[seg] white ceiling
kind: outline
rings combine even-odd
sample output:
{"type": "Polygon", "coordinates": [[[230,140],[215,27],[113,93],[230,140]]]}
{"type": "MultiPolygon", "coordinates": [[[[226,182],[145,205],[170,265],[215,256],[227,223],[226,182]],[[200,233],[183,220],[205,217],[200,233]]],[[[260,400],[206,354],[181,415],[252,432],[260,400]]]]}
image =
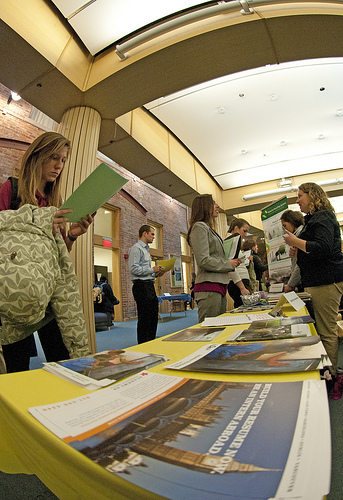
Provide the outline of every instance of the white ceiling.
{"type": "MultiPolygon", "coordinates": [[[[343,129],[343,58],[331,58],[278,64],[233,74],[192,87],[172,95],[162,97],[144,106],[176,135],[204,166],[224,190],[275,179],[275,188],[281,179],[298,175],[342,168],[343,164],[343,149],[342,145],[343,129]]],[[[82,0],[55,0],[54,3],[68,20],[93,55],[130,33],[156,20],[191,6],[208,2],[181,0],[164,1],[156,0],[95,0],[86,2],[82,0]]],[[[250,48],[242,46],[242,51],[250,48]]]]}
{"type": "Polygon", "coordinates": [[[145,106],[182,140],[213,176],[223,189],[228,189],[264,181],[342,167],[343,163],[342,139],[343,135],[343,58],[337,59],[303,61],[269,66],[231,75],[196,86],[173,95],[164,97],[145,106]]]}

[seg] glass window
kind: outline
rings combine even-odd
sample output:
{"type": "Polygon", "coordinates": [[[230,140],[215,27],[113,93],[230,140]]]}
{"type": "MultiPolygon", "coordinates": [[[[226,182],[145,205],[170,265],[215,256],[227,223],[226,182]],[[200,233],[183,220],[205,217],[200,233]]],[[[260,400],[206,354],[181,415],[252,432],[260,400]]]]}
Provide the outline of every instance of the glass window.
{"type": "Polygon", "coordinates": [[[106,238],[113,238],[113,212],[105,208],[99,208],[96,215],[94,219],[94,234],[99,235],[106,238]]]}
{"type": "Polygon", "coordinates": [[[163,226],[157,223],[148,220],[147,224],[154,228],[155,232],[155,237],[153,242],[149,245],[151,249],[162,250],[163,250],[163,246],[162,231],[163,226]]]}
{"type": "Polygon", "coordinates": [[[183,234],[180,235],[181,245],[181,254],[185,256],[190,256],[191,254],[190,248],[187,241],[187,235],[183,234]]]}

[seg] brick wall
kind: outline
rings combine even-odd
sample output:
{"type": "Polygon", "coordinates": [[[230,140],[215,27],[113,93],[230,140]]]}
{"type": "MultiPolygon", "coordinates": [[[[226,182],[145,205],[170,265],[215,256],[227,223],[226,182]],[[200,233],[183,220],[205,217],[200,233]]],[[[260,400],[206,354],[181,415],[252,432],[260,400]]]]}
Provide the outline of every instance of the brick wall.
{"type": "MultiPolygon", "coordinates": [[[[123,258],[129,249],[138,240],[138,230],[141,225],[146,224],[147,219],[163,226],[163,242],[164,258],[168,258],[169,254],[181,255],[180,233],[187,233],[186,207],[180,203],[154,188],[125,169],[112,162],[106,162],[121,175],[129,180],[124,189],[139,202],[147,211],[146,216],[142,215],[133,204],[118,193],[109,200],[109,204],[120,209],[120,247],[121,251],[120,264],[122,291],[122,302],[124,319],[136,317],[136,307],[131,291],[132,285],[128,268],[128,260],[123,258]]],[[[23,100],[13,101],[7,106],[7,101],[10,91],[4,86],[0,84],[0,138],[14,139],[30,143],[44,131],[31,123],[29,117],[32,106],[23,100]]],[[[8,176],[15,174],[15,169],[20,167],[20,163],[23,151],[15,149],[0,147],[0,184],[6,180],[8,176]]],[[[167,272],[164,277],[165,283],[165,290],[174,293],[180,293],[184,290],[175,288],[170,289],[170,276],[167,272]]],[[[97,164],[105,160],[98,158],[97,164]]]]}

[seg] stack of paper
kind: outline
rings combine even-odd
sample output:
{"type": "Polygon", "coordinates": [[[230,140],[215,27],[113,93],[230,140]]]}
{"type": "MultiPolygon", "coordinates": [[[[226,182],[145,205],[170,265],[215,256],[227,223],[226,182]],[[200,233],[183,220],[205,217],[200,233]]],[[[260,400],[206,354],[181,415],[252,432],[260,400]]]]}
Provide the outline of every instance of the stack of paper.
{"type": "Polygon", "coordinates": [[[167,361],[167,358],[163,355],[113,349],[101,352],[88,356],[56,362],[45,363],[43,368],[47,371],[76,384],[88,390],[92,390],[107,386],[124,377],[132,375],[143,370],[161,363],[167,361]]]}
{"type": "Polygon", "coordinates": [[[165,367],[169,369],[214,373],[285,373],[303,371],[315,371],[331,364],[328,360],[326,352],[318,335],[293,339],[266,341],[245,342],[222,344],[209,344],[199,349],[192,354],[165,367]]]}

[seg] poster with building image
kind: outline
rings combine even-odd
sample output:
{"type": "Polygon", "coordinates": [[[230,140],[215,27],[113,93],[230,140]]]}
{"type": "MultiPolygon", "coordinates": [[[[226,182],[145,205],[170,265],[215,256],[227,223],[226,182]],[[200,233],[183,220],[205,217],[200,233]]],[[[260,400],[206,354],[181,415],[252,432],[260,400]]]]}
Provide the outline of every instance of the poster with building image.
{"type": "MultiPolygon", "coordinates": [[[[181,378],[149,372],[143,372],[117,384],[82,397],[58,403],[30,408],[30,413],[70,446],[106,470],[151,493],[172,500],[258,500],[284,499],[320,500],[329,492],[330,476],[330,438],[326,432],[330,425],[325,382],[312,379],[301,382],[262,383],[181,378]]],[[[138,491],[135,498],[141,498],[138,491]]],[[[128,495],[121,491],[123,497],[128,495]]]]}
{"type": "Polygon", "coordinates": [[[179,256],[170,254],[168,259],[175,259],[175,263],[174,266],[171,271],[171,287],[174,288],[178,288],[183,287],[182,272],[182,266],[181,257],[179,256]]]}
{"type": "Polygon", "coordinates": [[[267,259],[270,283],[282,283],[286,284],[291,274],[291,260],[289,256],[289,246],[285,244],[283,237],[284,231],[281,221],[281,216],[284,211],[288,209],[287,197],[284,197],[279,200],[271,204],[262,210],[261,217],[265,236],[265,240],[267,255],[267,259]]]}

